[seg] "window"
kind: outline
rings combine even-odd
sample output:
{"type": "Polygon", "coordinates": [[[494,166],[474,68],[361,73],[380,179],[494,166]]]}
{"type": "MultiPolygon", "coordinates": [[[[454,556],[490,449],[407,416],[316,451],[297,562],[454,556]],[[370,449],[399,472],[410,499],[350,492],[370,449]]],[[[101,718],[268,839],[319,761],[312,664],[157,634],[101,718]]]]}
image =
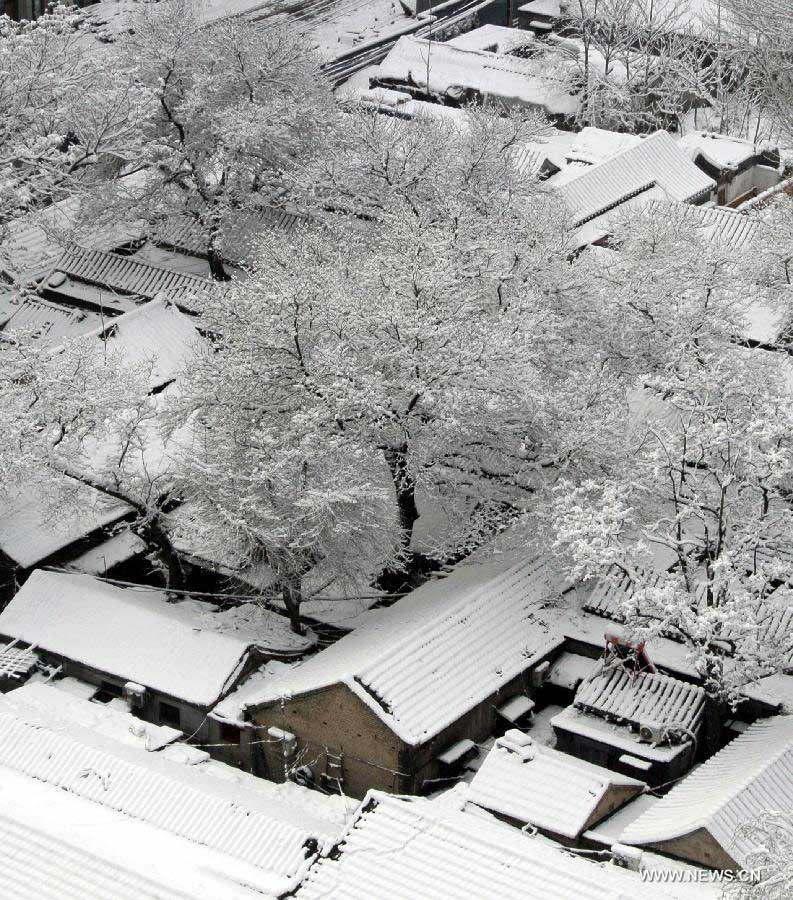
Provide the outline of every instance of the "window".
{"type": "Polygon", "coordinates": [[[104,703],[109,703],[112,699],[122,697],[124,688],[120,685],[105,681],[101,681],[99,689],[92,699],[97,702],[104,703]]]}
{"type": "Polygon", "coordinates": [[[161,724],[167,725],[176,728],[180,728],[180,711],[176,706],[163,702],[159,702],[159,717],[161,724]]]}
{"type": "Polygon", "coordinates": [[[239,744],[241,732],[239,728],[229,723],[220,723],[220,734],[222,742],[227,743],[239,744]]]}

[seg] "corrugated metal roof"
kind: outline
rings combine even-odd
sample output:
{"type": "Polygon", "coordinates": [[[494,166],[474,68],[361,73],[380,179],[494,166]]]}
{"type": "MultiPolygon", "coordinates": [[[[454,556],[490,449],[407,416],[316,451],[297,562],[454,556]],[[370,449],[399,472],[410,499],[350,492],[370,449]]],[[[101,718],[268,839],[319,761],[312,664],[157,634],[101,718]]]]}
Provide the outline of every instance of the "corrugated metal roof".
{"type": "Polygon", "coordinates": [[[497,740],[471,782],[468,796],[471,802],[491,811],[574,840],[588,827],[612,810],[607,808],[597,820],[592,818],[599,804],[613,786],[628,787],[636,794],[643,792],[644,784],[640,781],[627,777],[533,742],[526,735],[522,746],[510,740],[511,732],[497,740]]]}
{"type": "Polygon", "coordinates": [[[635,727],[648,723],[656,723],[660,725],[676,725],[696,733],[701,725],[705,709],[706,695],[702,688],[661,674],[642,673],[631,675],[622,664],[617,664],[582,682],[575,696],[574,705],[577,709],[635,727]]]}
{"type": "Polygon", "coordinates": [[[475,898],[498,898],[502,900],[570,900],[576,896],[590,900],[629,900],[640,890],[642,896],[651,900],[669,896],[661,887],[639,883],[637,876],[614,867],[578,859],[506,825],[461,811],[452,801],[434,802],[416,798],[397,798],[371,791],[333,855],[318,859],[295,895],[298,900],[369,900],[471,900],[475,898]]]}
{"type": "Polygon", "coordinates": [[[747,840],[736,833],[739,826],[749,823],[761,813],[770,810],[793,810],[793,716],[783,716],[755,723],[676,786],[651,809],[628,826],[622,834],[622,842],[632,844],[651,844],[683,836],[701,828],[706,829],[733,860],[742,866],[751,848],[747,840]]]}
{"type": "Polygon", "coordinates": [[[87,537],[97,530],[120,520],[132,512],[132,506],[108,497],[92,488],[66,476],[49,475],[50,482],[19,484],[13,494],[0,495],[0,549],[22,568],[29,568],[74,543],[87,537]],[[53,515],[57,507],[60,515],[53,515]],[[68,497],[68,506],[62,501],[68,497]]]}
{"type": "Polygon", "coordinates": [[[111,253],[71,246],[56,263],[50,281],[54,274],[60,272],[87,283],[97,285],[119,293],[152,299],[163,293],[170,301],[189,307],[193,298],[217,287],[212,281],[192,275],[180,273],[143,264],[126,257],[111,253]]]}
{"type": "Polygon", "coordinates": [[[484,585],[459,592],[443,589],[442,581],[430,587],[432,598],[420,590],[379,614],[373,620],[265,686],[257,697],[249,699],[245,706],[253,707],[338,683],[344,683],[408,744],[425,742],[531,665],[532,661],[563,642],[561,636],[543,619],[542,606],[558,594],[550,568],[535,560],[512,568],[484,585]]]}
{"type": "Polygon", "coordinates": [[[580,225],[654,186],[660,187],[670,199],[681,202],[691,202],[705,195],[715,187],[715,182],[701,171],[682,151],[668,132],[658,131],[637,145],[604,162],[594,166],[574,180],[561,186],[559,192],[567,204],[576,225],[580,225]]]}
{"type": "Polygon", "coordinates": [[[305,871],[313,854],[307,842],[314,840],[321,848],[336,836],[337,830],[328,822],[282,800],[276,800],[219,778],[215,779],[154,753],[144,753],[78,725],[30,709],[24,710],[0,698],[0,765],[105,807],[246,863],[290,883],[305,871]]]}

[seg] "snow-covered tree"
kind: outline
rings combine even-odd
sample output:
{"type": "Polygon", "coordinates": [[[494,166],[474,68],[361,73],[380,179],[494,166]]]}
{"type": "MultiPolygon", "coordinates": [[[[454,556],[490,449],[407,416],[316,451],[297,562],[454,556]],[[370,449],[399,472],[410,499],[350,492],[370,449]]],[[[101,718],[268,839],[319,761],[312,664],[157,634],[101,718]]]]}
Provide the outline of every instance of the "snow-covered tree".
{"type": "Polygon", "coordinates": [[[19,337],[0,343],[0,406],[3,410],[3,439],[0,443],[0,469],[5,497],[13,494],[16,484],[27,485],[34,476],[51,499],[54,517],[59,509],[75,502],[70,485],[88,484],[107,497],[128,503],[136,513],[135,528],[156,554],[172,587],[183,587],[184,571],[166,528],[164,515],[175,499],[169,446],[160,429],[161,408],[168,392],[153,394],[149,386],[153,362],[133,364],[115,349],[104,350],[101,341],[80,339],[63,343],[58,349],[19,337]],[[68,481],[55,477],[64,474],[72,476],[68,481]]]}
{"type": "Polygon", "coordinates": [[[744,869],[755,876],[751,883],[736,883],[726,896],[744,900],[785,900],[793,894],[793,816],[789,812],[769,811],[754,820],[739,827],[739,836],[753,847],[749,852],[744,869]]]}
{"type": "Polygon", "coordinates": [[[107,51],[84,30],[81,17],[72,9],[57,6],[34,22],[17,22],[0,15],[0,228],[7,219],[26,209],[48,204],[83,188],[135,158],[140,150],[140,131],[146,101],[139,85],[126,74],[108,63],[107,51]]]}
{"type": "MultiPolygon", "coordinates": [[[[148,115],[141,133],[142,150],[135,166],[146,170],[144,183],[120,204],[110,204],[109,215],[144,219],[154,230],[164,221],[180,218],[196,227],[215,279],[226,280],[222,247],[231,230],[243,217],[254,215],[265,207],[284,202],[285,174],[328,143],[335,111],[329,87],[317,73],[317,62],[300,37],[286,28],[260,31],[235,18],[208,25],[203,21],[200,4],[183,0],[159,4],[143,4],[131,19],[131,34],[119,37],[113,46],[112,60],[130,83],[139,85],[149,99],[148,115]]],[[[87,213],[92,220],[108,198],[102,195],[87,213]]]]}
{"type": "Polygon", "coordinates": [[[622,613],[639,639],[665,634],[685,642],[710,691],[724,699],[736,700],[745,683],[778,670],[787,663],[792,647],[765,636],[764,627],[786,602],[793,548],[793,512],[789,503],[793,476],[793,427],[786,356],[742,349],[733,340],[740,333],[745,285],[739,279],[742,261],[716,244],[703,242],[681,222],[653,216],[644,224],[634,221],[611,265],[593,280],[612,312],[611,354],[625,377],[625,420],[622,432],[613,432],[602,449],[603,473],[575,484],[567,480],[558,486],[556,506],[557,540],[571,554],[578,575],[631,580],[634,589],[622,613]]]}
{"type": "Polygon", "coordinates": [[[563,212],[552,198],[518,175],[511,163],[522,124],[472,113],[463,127],[434,121],[404,122],[363,114],[349,117],[349,143],[310,168],[311,203],[329,213],[325,222],[292,238],[271,234],[264,239],[255,273],[202,313],[220,341],[198,382],[196,408],[212,418],[212,443],[219,448],[202,478],[208,488],[238,466],[235,435],[266,415],[270,433],[298,431],[356,461],[378,499],[383,488],[390,503],[377,509],[377,527],[394,539],[390,552],[410,574],[427,563],[412,544],[421,505],[444,515],[447,525],[433,537],[432,556],[442,560],[467,551],[527,506],[536,490],[584,446],[582,422],[594,417],[607,384],[586,344],[587,329],[566,257],[570,247],[563,212]],[[217,412],[219,396],[229,404],[217,412]],[[238,393],[250,399],[236,406],[238,393]]]}

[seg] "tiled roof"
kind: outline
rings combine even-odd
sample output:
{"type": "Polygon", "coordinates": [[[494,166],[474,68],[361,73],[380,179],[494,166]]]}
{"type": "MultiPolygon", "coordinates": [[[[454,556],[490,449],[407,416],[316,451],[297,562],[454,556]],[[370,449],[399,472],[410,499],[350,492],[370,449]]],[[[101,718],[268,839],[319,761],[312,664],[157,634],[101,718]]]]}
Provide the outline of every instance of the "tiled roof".
{"type": "Polygon", "coordinates": [[[0,270],[4,270],[21,283],[39,279],[52,267],[64,250],[58,240],[59,232],[66,233],[73,227],[80,207],[80,199],[74,196],[65,200],[59,201],[46,208],[28,214],[8,223],[8,236],[0,246],[0,270]]]}
{"type": "MultiPolygon", "coordinates": [[[[193,298],[213,288],[213,282],[197,276],[179,273],[143,264],[126,257],[111,253],[71,246],[55,264],[54,271],[63,273],[81,281],[99,286],[118,293],[152,299],[162,293],[170,300],[178,304],[189,307],[193,298]]],[[[48,284],[52,281],[53,275],[49,275],[48,284]]]]}
{"type": "Polygon", "coordinates": [[[249,651],[250,641],[234,636],[215,632],[201,621],[198,614],[184,604],[170,603],[163,592],[151,589],[122,588],[87,575],[36,570],[0,615],[0,634],[35,644],[38,648],[200,706],[209,707],[229,688],[249,651]]]}
{"type": "MultiPolygon", "coordinates": [[[[108,350],[118,350],[127,364],[140,365],[153,362],[150,380],[150,388],[160,387],[176,377],[195,353],[201,340],[194,318],[185,314],[162,296],[132,311],[124,314],[106,323],[105,327],[86,335],[86,339],[100,338],[108,350]]],[[[94,341],[101,348],[99,341],[94,341]]]]}
{"type": "MultiPolygon", "coordinates": [[[[290,234],[307,220],[298,214],[282,209],[269,207],[263,209],[256,214],[240,215],[229,228],[221,247],[224,258],[231,262],[245,262],[254,248],[257,235],[268,229],[277,229],[290,234]]],[[[155,239],[157,243],[195,256],[206,257],[206,241],[200,224],[186,216],[178,216],[167,221],[157,230],[155,239]]]]}
{"type": "Polygon", "coordinates": [[[705,240],[723,244],[736,250],[754,241],[762,226],[757,218],[729,209],[698,206],[687,204],[673,204],[662,201],[650,201],[647,206],[647,215],[656,217],[673,215],[682,219],[684,223],[692,225],[705,240]]]}
{"type": "Polygon", "coordinates": [[[739,826],[750,822],[763,812],[771,810],[793,810],[793,716],[783,716],[757,722],[688,776],[648,811],[628,826],[622,834],[621,842],[633,844],[651,844],[675,839],[701,829],[707,830],[726,852],[738,865],[742,865],[751,847],[736,832],[739,826]]]}
{"type": "Polygon", "coordinates": [[[574,180],[560,186],[559,192],[567,204],[576,225],[580,225],[654,186],[662,189],[669,199],[681,202],[691,202],[702,197],[715,187],[715,182],[701,171],[680,149],[668,132],[658,131],[637,145],[591,168],[574,180]]]}
{"type": "Polygon", "coordinates": [[[502,738],[497,740],[472,780],[468,794],[470,801],[491,811],[574,840],[587,828],[613,810],[617,803],[603,809],[597,819],[593,818],[598,806],[613,786],[627,787],[635,794],[641,793],[644,787],[642,782],[619,774],[533,742],[528,736],[523,736],[522,746],[513,742],[510,731],[502,738]]]}
{"type": "Polygon", "coordinates": [[[641,673],[633,675],[620,663],[581,683],[575,697],[574,705],[577,709],[635,727],[651,723],[670,726],[674,725],[696,733],[701,724],[705,709],[706,696],[703,688],[661,674],[641,673]]]}
{"type": "MultiPolygon", "coordinates": [[[[420,900],[471,900],[475,898],[497,898],[501,900],[570,900],[576,896],[588,900],[625,900],[636,896],[639,886],[637,877],[620,869],[572,857],[509,826],[461,811],[452,801],[434,802],[416,798],[398,798],[371,791],[337,848],[328,856],[319,858],[296,893],[296,900],[420,900]]],[[[670,896],[654,885],[642,884],[641,895],[649,900],[670,896]]]]}
{"type": "Polygon", "coordinates": [[[268,684],[245,705],[250,708],[343,682],[408,744],[419,744],[428,740],[526,669],[563,640],[543,619],[543,605],[558,595],[549,568],[536,560],[518,565],[481,586],[456,591],[445,588],[442,581],[422,589],[382,612],[358,629],[268,684]]]}
{"type": "Polygon", "coordinates": [[[204,774],[154,753],[145,753],[83,727],[30,709],[24,710],[0,698],[0,765],[116,812],[131,819],[145,822],[166,832],[260,869],[281,880],[282,890],[288,890],[307,867],[314,848],[329,844],[338,831],[329,821],[312,816],[306,810],[204,774]]]}
{"type": "Polygon", "coordinates": [[[0,329],[3,333],[17,331],[36,339],[51,341],[76,337],[98,327],[103,322],[99,314],[73,307],[57,304],[41,298],[29,296],[21,299],[17,310],[0,329]]]}

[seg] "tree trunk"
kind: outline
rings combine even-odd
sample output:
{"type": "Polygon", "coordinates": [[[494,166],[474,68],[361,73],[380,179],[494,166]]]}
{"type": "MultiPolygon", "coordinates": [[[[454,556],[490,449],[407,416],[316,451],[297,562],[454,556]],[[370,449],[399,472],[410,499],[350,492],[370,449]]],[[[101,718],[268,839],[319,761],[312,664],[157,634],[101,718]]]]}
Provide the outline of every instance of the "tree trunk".
{"type": "Polygon", "coordinates": [[[207,255],[212,279],[216,281],[226,281],[231,280],[225,270],[222,255],[215,247],[209,247],[207,251],[207,255]]]}
{"type": "Polygon", "coordinates": [[[302,593],[301,580],[299,576],[288,576],[282,579],[282,597],[289,616],[292,631],[300,635],[305,635],[305,629],[302,623],[300,613],[300,608],[302,600],[302,593]]]}
{"type": "Polygon", "coordinates": [[[408,451],[407,444],[403,444],[398,448],[384,450],[384,456],[391,473],[396,495],[400,532],[400,549],[405,559],[409,561],[413,529],[419,515],[415,500],[415,480],[409,470],[408,451]]]}
{"type": "Polygon", "coordinates": [[[166,568],[167,574],[167,586],[175,590],[183,590],[186,586],[186,579],[181,560],[170,539],[166,532],[156,519],[146,524],[143,530],[147,539],[155,548],[166,568]]]}

